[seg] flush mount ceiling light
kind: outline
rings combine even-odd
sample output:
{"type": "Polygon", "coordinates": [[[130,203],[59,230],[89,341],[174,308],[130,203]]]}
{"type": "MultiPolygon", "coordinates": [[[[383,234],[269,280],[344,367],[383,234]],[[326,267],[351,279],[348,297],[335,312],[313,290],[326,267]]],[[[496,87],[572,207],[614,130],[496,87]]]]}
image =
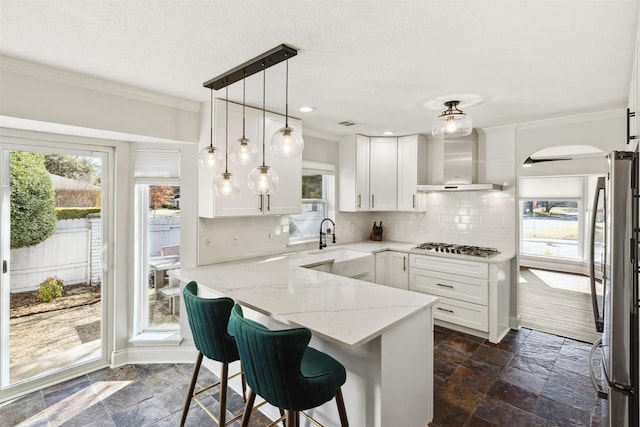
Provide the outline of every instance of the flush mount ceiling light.
{"type": "Polygon", "coordinates": [[[396,132],[394,131],[384,131],[383,134],[384,135],[388,136],[393,135],[395,135],[396,132]]]}
{"type": "Polygon", "coordinates": [[[304,112],[306,113],[315,111],[316,108],[312,106],[303,106],[299,108],[299,111],[304,112]]]}
{"type": "Polygon", "coordinates": [[[250,140],[246,138],[245,131],[245,125],[246,121],[245,112],[245,93],[245,79],[243,79],[243,87],[242,118],[243,122],[242,129],[242,137],[232,143],[229,153],[229,156],[234,163],[241,165],[255,164],[258,152],[256,144],[252,144],[250,140]]]}
{"type": "Polygon", "coordinates": [[[235,176],[232,175],[228,170],[228,149],[229,145],[228,136],[228,88],[227,86],[225,98],[225,172],[217,176],[214,182],[214,190],[217,196],[222,197],[229,197],[238,193],[240,189],[240,186],[235,176]]]}
{"type": "Polygon", "coordinates": [[[284,158],[294,158],[301,155],[304,148],[304,141],[300,133],[288,125],[288,58],[286,61],[286,75],[285,98],[285,126],[279,129],[271,138],[271,150],[277,157],[284,158]]]}
{"type": "Polygon", "coordinates": [[[218,151],[213,144],[213,89],[211,89],[211,112],[210,135],[210,144],[202,149],[200,150],[198,160],[200,168],[202,169],[214,171],[217,169],[218,164],[220,160],[218,151]]]}
{"type": "Polygon", "coordinates": [[[448,107],[432,122],[432,135],[453,138],[465,136],[471,134],[473,127],[471,117],[466,114],[457,108],[457,106],[461,101],[453,100],[444,103],[445,107],[448,107]]]}
{"type": "Polygon", "coordinates": [[[267,195],[273,192],[277,187],[279,183],[279,179],[275,171],[265,164],[266,117],[265,107],[266,91],[266,74],[263,70],[263,120],[262,165],[258,166],[251,171],[248,178],[248,186],[255,194],[262,195],[267,195]]]}

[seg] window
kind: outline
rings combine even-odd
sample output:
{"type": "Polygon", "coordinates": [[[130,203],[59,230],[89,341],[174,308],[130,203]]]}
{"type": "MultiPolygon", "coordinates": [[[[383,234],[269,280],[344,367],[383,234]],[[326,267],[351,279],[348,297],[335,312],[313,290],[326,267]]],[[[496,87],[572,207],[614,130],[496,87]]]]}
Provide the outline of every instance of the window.
{"type": "Polygon", "coordinates": [[[588,194],[591,190],[589,177],[583,176],[567,176],[565,177],[524,177],[520,179],[520,199],[521,235],[520,250],[522,255],[544,258],[558,258],[584,262],[587,251],[585,247],[586,242],[584,222],[587,215],[588,194]]]}
{"type": "Polygon", "coordinates": [[[135,223],[136,283],[136,332],[176,330],[179,328],[179,288],[170,284],[168,280],[167,271],[180,267],[180,220],[179,152],[175,150],[135,150],[135,206],[136,218],[135,223]]]}
{"type": "Polygon", "coordinates": [[[289,238],[290,242],[300,242],[313,240],[318,238],[321,221],[325,218],[335,216],[335,208],[334,204],[335,194],[335,187],[334,166],[331,164],[316,162],[303,162],[302,191],[302,195],[301,214],[289,215],[289,238]]]}
{"type": "Polygon", "coordinates": [[[522,200],[522,255],[542,256],[575,259],[581,259],[580,245],[580,202],[575,200],[522,200]]]}

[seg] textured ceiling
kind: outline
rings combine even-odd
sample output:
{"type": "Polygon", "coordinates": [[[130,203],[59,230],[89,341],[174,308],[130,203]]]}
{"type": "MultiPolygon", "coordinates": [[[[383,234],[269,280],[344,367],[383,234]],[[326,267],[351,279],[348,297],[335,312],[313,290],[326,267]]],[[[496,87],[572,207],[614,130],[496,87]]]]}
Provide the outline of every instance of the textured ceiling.
{"type": "MultiPolygon", "coordinates": [[[[304,120],[304,127],[336,135],[352,133],[379,134],[385,130],[394,130],[401,134],[430,132],[430,123],[442,108],[432,101],[462,96],[473,100],[465,109],[473,118],[475,127],[489,127],[575,114],[603,111],[625,107],[632,68],[638,15],[638,0],[614,1],[512,1],[343,1],[65,0],[0,0],[0,53],[196,101],[208,101],[209,92],[201,83],[284,42],[300,51],[290,62],[290,112],[304,120]],[[302,105],[312,105],[318,110],[305,114],[296,111],[302,105]],[[348,129],[336,123],[347,119],[358,123],[348,129]]],[[[284,113],[284,62],[267,70],[267,108],[284,113]]],[[[247,100],[251,105],[261,106],[262,75],[247,78],[247,100]]],[[[241,100],[242,84],[229,87],[230,100],[241,100]]],[[[215,96],[224,97],[224,89],[215,96]]]]}

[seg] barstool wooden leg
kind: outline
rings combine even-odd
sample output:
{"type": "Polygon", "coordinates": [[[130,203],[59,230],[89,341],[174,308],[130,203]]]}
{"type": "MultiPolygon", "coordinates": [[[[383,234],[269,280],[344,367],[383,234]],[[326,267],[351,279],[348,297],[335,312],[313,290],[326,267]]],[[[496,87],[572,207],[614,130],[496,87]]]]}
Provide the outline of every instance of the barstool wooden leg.
{"type": "Polygon", "coordinates": [[[283,418],[282,421],[283,427],[287,427],[286,424],[286,419],[284,410],[281,408],[279,408],[278,407],[281,418],[283,418]]]}
{"type": "Polygon", "coordinates": [[[244,372],[242,369],[242,366],[240,366],[241,374],[242,392],[243,395],[243,399],[246,403],[247,396],[246,395],[246,380],[244,372]]]}
{"type": "Polygon", "coordinates": [[[241,427],[247,427],[249,423],[250,418],[254,403],[256,395],[256,394],[253,390],[249,390],[249,395],[247,399],[242,417],[241,427]]]}
{"type": "Polygon", "coordinates": [[[338,409],[340,419],[342,427],[347,427],[349,426],[345,407],[343,397],[341,390],[341,388],[338,388],[335,397],[338,409]]]}
{"type": "Polygon", "coordinates": [[[296,413],[295,411],[287,410],[286,413],[286,427],[296,427],[296,413]]]}
{"type": "Polygon", "coordinates": [[[219,426],[224,427],[226,422],[226,412],[227,394],[228,372],[228,363],[223,361],[222,366],[220,390],[220,397],[219,426]]]}
{"type": "Polygon", "coordinates": [[[184,406],[181,420],[180,427],[184,427],[187,415],[191,402],[196,384],[199,371],[203,358],[203,353],[199,352],[194,368],[191,381],[189,387],[186,399],[184,406]]]}

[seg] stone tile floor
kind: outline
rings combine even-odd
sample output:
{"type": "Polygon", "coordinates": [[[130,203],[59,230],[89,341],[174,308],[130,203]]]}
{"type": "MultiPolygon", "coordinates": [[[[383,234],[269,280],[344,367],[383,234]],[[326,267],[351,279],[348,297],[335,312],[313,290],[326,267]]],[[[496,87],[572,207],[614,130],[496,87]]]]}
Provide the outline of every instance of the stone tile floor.
{"type": "MultiPolygon", "coordinates": [[[[553,335],[525,329],[513,331],[499,344],[495,345],[475,337],[436,327],[435,335],[434,416],[432,427],[473,426],[599,426],[600,403],[592,390],[587,370],[590,345],[553,335]]],[[[0,427],[11,426],[178,426],[193,364],[161,364],[157,365],[131,365],[113,369],[104,369],[30,394],[18,400],[0,405],[0,427]]],[[[215,426],[199,406],[192,404],[186,421],[189,426],[215,426]]],[[[230,393],[229,410],[240,411],[244,403],[237,393],[230,393]]],[[[251,427],[267,426],[270,422],[260,412],[253,412],[251,427]]],[[[198,381],[204,385],[215,380],[215,375],[203,368],[198,381]]],[[[206,397],[212,412],[217,412],[217,394],[206,397]]]]}
{"type": "Polygon", "coordinates": [[[528,329],[513,330],[497,345],[476,337],[436,327],[434,338],[434,419],[430,427],[472,426],[600,426],[601,400],[596,397],[588,372],[590,344],[528,329]]]}

